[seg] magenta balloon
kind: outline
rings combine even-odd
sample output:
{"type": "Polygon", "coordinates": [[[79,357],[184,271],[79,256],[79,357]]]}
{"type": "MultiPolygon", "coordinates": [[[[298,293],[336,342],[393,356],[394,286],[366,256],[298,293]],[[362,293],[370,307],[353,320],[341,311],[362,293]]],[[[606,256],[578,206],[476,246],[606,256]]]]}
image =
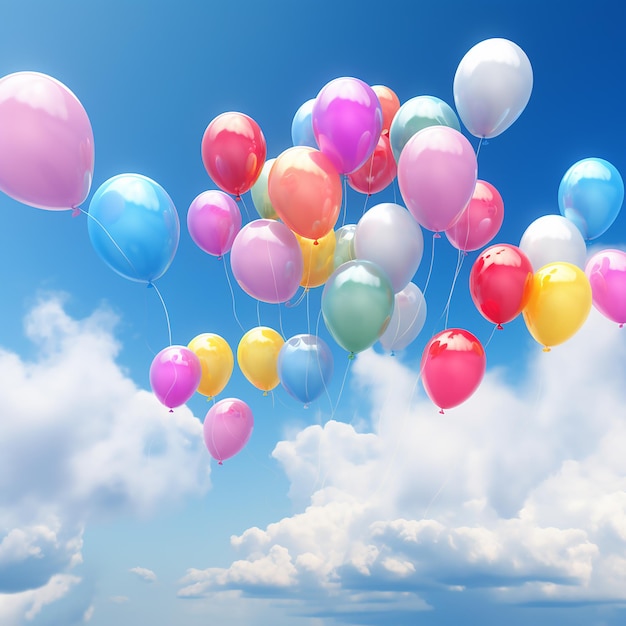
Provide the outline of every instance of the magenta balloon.
{"type": "Polygon", "coordinates": [[[236,398],[227,398],[216,403],[208,411],[205,418],[203,428],[205,444],[211,456],[221,463],[241,451],[248,441],[253,430],[254,422],[252,411],[246,403],[236,398]]]}
{"type": "Polygon", "coordinates": [[[221,256],[230,251],[235,238],[241,228],[242,222],[241,212],[236,202],[230,195],[218,190],[210,190],[202,193],[194,199],[189,208],[187,216],[187,224],[190,235],[195,244],[205,252],[214,256],[221,256]]]}
{"type": "Polygon", "coordinates": [[[314,134],[320,151],[328,157],[340,174],[351,173],[363,165],[372,154],[377,145],[382,129],[382,108],[374,90],[361,80],[349,77],[333,79],[322,88],[315,100],[312,111],[312,121],[314,134]]]}
{"type": "Polygon", "coordinates": [[[399,156],[397,177],[400,191],[408,209],[422,226],[430,231],[441,232],[447,230],[460,215],[472,197],[477,179],[477,159],[471,144],[463,134],[452,128],[445,126],[430,126],[418,132],[409,139],[399,156]]]}
{"type": "Polygon", "coordinates": [[[64,85],[52,77],[37,72],[19,72],[0,78],[0,189],[16,200],[35,207],[50,210],[64,210],[78,207],[88,196],[92,183],[94,164],[94,140],[91,125],[85,110],[74,94],[64,85]]]}
{"type": "Polygon", "coordinates": [[[302,279],[303,269],[303,260],[301,248],[296,237],[286,225],[275,220],[259,219],[249,223],[241,229],[235,238],[231,251],[231,267],[236,280],[243,290],[254,298],[264,302],[273,303],[285,302],[295,295],[302,279]]]}
{"type": "Polygon", "coordinates": [[[180,406],[189,400],[197,390],[202,376],[201,362],[194,352],[183,346],[174,345],[163,349],[154,358],[149,371],[150,384],[155,395],[163,405],[171,409],[180,406]]]}
{"type": "Polygon", "coordinates": [[[626,252],[615,249],[607,249],[594,254],[588,261],[585,270],[592,289],[592,299],[594,307],[610,320],[615,322],[622,326],[626,323],[626,252]]]}

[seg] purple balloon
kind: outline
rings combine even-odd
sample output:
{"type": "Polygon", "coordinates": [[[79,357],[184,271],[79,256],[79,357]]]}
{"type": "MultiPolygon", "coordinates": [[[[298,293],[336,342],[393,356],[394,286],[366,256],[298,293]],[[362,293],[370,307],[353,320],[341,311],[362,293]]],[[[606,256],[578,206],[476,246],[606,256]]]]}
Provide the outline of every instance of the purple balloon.
{"type": "Polygon", "coordinates": [[[626,252],[615,249],[606,249],[593,255],[586,264],[585,272],[591,285],[593,306],[610,320],[616,322],[622,327],[626,322],[626,252]]]}
{"type": "Polygon", "coordinates": [[[312,114],[313,131],[320,150],[329,158],[340,174],[347,174],[356,170],[364,164],[376,148],[382,129],[382,108],[378,98],[371,87],[359,79],[348,77],[334,79],[326,84],[319,93],[313,105],[312,114]]]}
{"type": "Polygon", "coordinates": [[[206,414],[203,427],[204,438],[205,444],[211,456],[221,464],[225,460],[240,452],[249,440],[254,426],[254,420],[252,412],[248,405],[241,400],[234,398],[226,398],[213,405],[206,414]]]}
{"type": "Polygon", "coordinates": [[[162,404],[171,409],[187,402],[196,391],[201,380],[202,370],[200,361],[196,354],[184,346],[174,345],[163,349],[155,357],[152,362],[149,374],[150,382],[153,392],[162,404]]]}
{"type": "Polygon", "coordinates": [[[195,244],[206,253],[220,257],[230,251],[235,238],[241,228],[242,222],[241,212],[235,200],[227,194],[218,190],[210,190],[202,193],[195,198],[189,208],[187,216],[187,224],[190,235],[195,244]]]}
{"type": "Polygon", "coordinates": [[[303,260],[301,248],[295,235],[284,223],[267,219],[260,219],[251,222],[242,228],[236,237],[231,250],[231,267],[235,278],[243,290],[254,298],[264,302],[273,303],[285,302],[294,296],[302,280],[303,268],[303,260]]]}
{"type": "Polygon", "coordinates": [[[35,207],[50,210],[66,210],[78,207],[88,196],[92,182],[94,165],[94,140],[91,125],[85,110],[74,94],[64,85],[52,77],[36,72],[16,72],[0,79],[0,189],[16,200],[35,207]]]}

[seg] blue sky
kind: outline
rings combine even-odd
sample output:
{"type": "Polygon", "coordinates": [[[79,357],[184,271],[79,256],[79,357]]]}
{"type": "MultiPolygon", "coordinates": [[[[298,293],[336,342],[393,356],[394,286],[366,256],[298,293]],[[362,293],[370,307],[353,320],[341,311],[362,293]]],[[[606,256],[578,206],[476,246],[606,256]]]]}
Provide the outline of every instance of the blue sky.
{"type": "MultiPolygon", "coordinates": [[[[619,1],[579,2],[319,2],[303,5],[286,1],[228,3],[4,0],[0,23],[0,76],[29,69],[55,76],[77,95],[89,115],[96,141],[93,190],[116,173],[137,172],[158,181],[172,197],[181,218],[181,241],[173,264],[157,284],[166,304],[174,343],[185,344],[202,331],[221,334],[235,351],[243,331],[261,322],[291,335],[315,330],[334,347],[335,373],[327,393],[306,410],[279,387],[266,398],[236,370],[221,397],[237,396],[249,403],[256,419],[252,439],[241,453],[218,467],[204,447],[201,422],[210,404],[200,395],[171,414],[151,395],[148,374],[152,357],[169,342],[164,312],[155,292],[118,276],[98,258],[89,241],[85,216],[34,209],[0,194],[0,278],[3,322],[0,332],[0,622],[9,625],[203,624],[216,619],[235,625],[269,623],[294,626],[458,623],[471,613],[476,624],[623,624],[626,608],[625,335],[594,310],[577,336],[545,355],[518,318],[496,334],[470,301],[468,278],[475,252],[465,259],[450,302],[448,325],[470,329],[487,347],[488,373],[469,402],[440,416],[418,383],[419,360],[427,339],[445,326],[443,314],[455,273],[457,253],[443,237],[435,243],[425,328],[412,346],[392,358],[375,347],[350,362],[319,321],[320,287],[296,308],[256,303],[233,283],[228,264],[195,248],[185,226],[186,209],[201,191],[216,188],[201,163],[200,142],[207,124],[222,111],[244,111],[263,129],[270,159],[291,146],[290,124],[298,107],[335,77],[350,76],[392,88],[403,102],[417,95],[435,95],[453,106],[452,79],[462,57],[474,44],[491,37],[511,38],[527,53],[534,71],[533,92],[524,113],[507,131],[480,148],[479,177],[495,185],[505,201],[504,225],[494,242],[517,244],[528,225],[542,215],[558,213],[557,190],[563,174],[578,159],[601,156],[626,173],[626,125],[622,117],[626,52],[622,31],[626,10],[619,1]]],[[[626,247],[625,211],[592,248],[626,247]]],[[[365,206],[365,197],[348,190],[345,222],[357,222],[365,206]]],[[[413,281],[423,288],[430,268],[432,237],[425,231],[425,255],[413,281]]],[[[369,200],[369,204],[400,199],[396,185],[369,200]]],[[[244,222],[257,217],[249,194],[245,194],[244,222]]]]}

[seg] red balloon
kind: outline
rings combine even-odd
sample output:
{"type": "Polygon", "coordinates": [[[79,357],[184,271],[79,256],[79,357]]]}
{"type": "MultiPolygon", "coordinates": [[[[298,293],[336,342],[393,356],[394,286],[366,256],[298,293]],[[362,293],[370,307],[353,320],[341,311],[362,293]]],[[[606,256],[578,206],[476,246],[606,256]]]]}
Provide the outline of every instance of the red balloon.
{"type": "Polygon", "coordinates": [[[389,139],[388,135],[381,135],[372,156],[359,168],[348,175],[348,182],[352,188],[361,193],[370,195],[383,190],[393,181],[397,173],[397,167],[389,139]]]}
{"type": "Polygon", "coordinates": [[[216,117],[209,124],[204,133],[201,146],[202,158],[206,171],[219,188],[238,197],[249,190],[259,177],[266,159],[266,142],[263,134],[257,123],[247,115],[236,112],[227,112],[216,117]]]}
{"type": "Polygon", "coordinates": [[[475,392],[483,379],[486,368],[486,357],[484,349],[479,340],[471,333],[463,329],[453,328],[441,332],[435,335],[426,346],[423,353],[421,362],[422,382],[426,392],[432,401],[440,408],[442,414],[444,409],[454,407],[464,402],[475,392]]]}
{"type": "Polygon", "coordinates": [[[502,328],[502,324],[511,321],[521,313],[529,299],[533,282],[533,268],[531,262],[522,250],[515,246],[507,244],[498,244],[490,247],[483,251],[473,264],[470,274],[470,293],[476,307],[485,318],[502,328]]]}

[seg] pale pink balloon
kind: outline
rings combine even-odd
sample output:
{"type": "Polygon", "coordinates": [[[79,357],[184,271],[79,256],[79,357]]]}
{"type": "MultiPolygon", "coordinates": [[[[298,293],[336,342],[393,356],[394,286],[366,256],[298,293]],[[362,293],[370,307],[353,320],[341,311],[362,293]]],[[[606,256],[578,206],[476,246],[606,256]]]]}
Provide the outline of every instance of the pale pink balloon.
{"type": "Polygon", "coordinates": [[[592,300],[594,307],[610,320],[616,322],[622,327],[626,322],[626,251],[614,249],[607,249],[594,254],[587,263],[585,271],[590,283],[592,291],[592,300]]]}
{"type": "Polygon", "coordinates": [[[497,189],[489,183],[478,179],[470,201],[453,225],[445,231],[448,239],[455,248],[465,252],[477,250],[491,242],[502,226],[504,215],[504,206],[502,198],[497,189]]]}
{"type": "Polygon", "coordinates": [[[87,197],[91,187],[94,165],[94,140],[91,125],[85,109],[73,93],[59,81],[47,75],[35,72],[16,72],[0,79],[0,189],[19,202],[42,209],[53,210],[76,209],[87,197]]]}
{"type": "Polygon", "coordinates": [[[219,257],[230,251],[235,238],[242,226],[242,216],[236,201],[230,195],[218,190],[209,190],[198,195],[190,205],[187,216],[187,226],[192,239],[200,249],[209,254],[219,257]]]}
{"type": "Polygon", "coordinates": [[[273,220],[260,219],[251,222],[244,226],[237,235],[233,244],[230,257],[233,274],[238,283],[244,291],[254,298],[264,302],[273,303],[285,302],[295,295],[302,279],[303,269],[302,251],[295,235],[284,223],[273,220]]]}
{"type": "Polygon", "coordinates": [[[240,452],[247,443],[251,435],[254,425],[254,418],[250,408],[244,401],[234,398],[226,398],[213,405],[206,414],[203,427],[205,445],[212,457],[220,463],[240,452]]]}
{"type": "Polygon", "coordinates": [[[434,232],[442,232],[448,229],[460,215],[472,197],[477,179],[477,159],[471,144],[463,134],[452,128],[445,126],[430,126],[420,131],[411,137],[403,148],[398,161],[398,182],[400,191],[408,209],[423,227],[434,232]]]}
{"type": "Polygon", "coordinates": [[[202,370],[200,361],[196,354],[184,346],[174,345],[163,349],[153,359],[149,373],[150,383],[154,394],[163,405],[171,409],[180,406],[188,401],[197,390],[202,376],[202,370]]]}

